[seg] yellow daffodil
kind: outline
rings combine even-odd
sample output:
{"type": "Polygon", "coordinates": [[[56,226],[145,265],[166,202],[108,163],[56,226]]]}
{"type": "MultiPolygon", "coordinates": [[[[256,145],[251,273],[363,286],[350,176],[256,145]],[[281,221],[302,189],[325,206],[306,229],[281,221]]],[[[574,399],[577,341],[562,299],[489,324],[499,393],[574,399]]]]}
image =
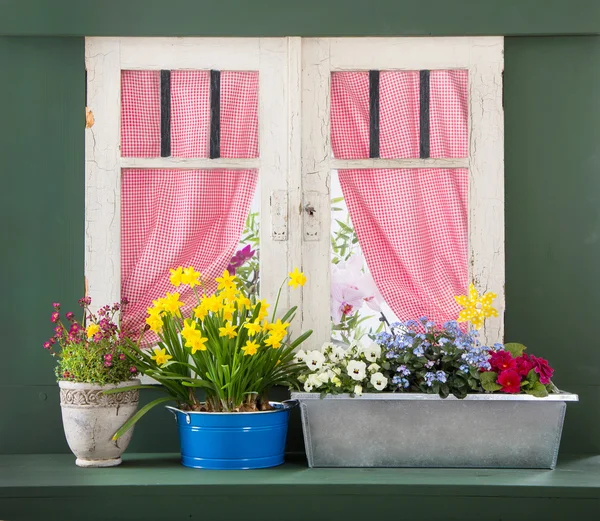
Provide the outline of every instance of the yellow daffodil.
{"type": "Polygon", "coordinates": [[[274,324],[269,323],[268,320],[264,320],[262,324],[263,330],[266,332],[270,331],[272,329],[273,325],[274,324]]]}
{"type": "MultiPolygon", "coordinates": [[[[156,311],[160,312],[165,310],[165,298],[160,298],[156,300],[153,300],[153,307],[156,311]]],[[[150,312],[149,308],[147,312],[150,312]]]]}
{"type": "Polygon", "coordinates": [[[183,283],[182,279],[183,273],[183,269],[180,265],[178,268],[174,269],[170,269],[170,281],[173,286],[178,287],[183,283]]]}
{"type": "Polygon", "coordinates": [[[97,333],[101,330],[98,324],[92,323],[86,327],[87,338],[90,339],[97,333]]]}
{"type": "Polygon", "coordinates": [[[257,305],[259,304],[261,305],[260,310],[258,316],[258,320],[262,321],[263,320],[268,316],[268,311],[267,311],[270,306],[271,305],[267,303],[265,299],[264,299],[257,301],[257,305]]]}
{"type": "Polygon", "coordinates": [[[236,332],[237,326],[233,326],[231,322],[227,322],[225,326],[219,328],[219,335],[220,337],[224,337],[226,336],[231,339],[236,337],[238,333],[236,332]]]}
{"type": "Polygon", "coordinates": [[[468,295],[455,296],[455,300],[460,306],[464,308],[460,313],[458,317],[458,322],[470,322],[475,329],[480,329],[483,325],[485,318],[494,317],[499,316],[497,311],[492,305],[492,301],[498,296],[494,293],[490,292],[480,295],[472,282],[469,287],[468,295]]]}
{"type": "Polygon", "coordinates": [[[281,322],[281,319],[278,319],[277,322],[270,324],[270,330],[272,334],[277,334],[282,336],[282,337],[286,335],[287,333],[287,328],[288,328],[290,324],[286,322],[284,323],[281,322]]]}
{"type": "Polygon", "coordinates": [[[207,310],[215,313],[219,312],[223,305],[222,300],[214,294],[208,297],[204,297],[202,304],[207,310]]]}
{"type": "Polygon", "coordinates": [[[262,331],[262,327],[258,319],[254,322],[250,322],[243,325],[247,330],[248,328],[248,334],[250,337],[254,336],[262,331]]]}
{"type": "Polygon", "coordinates": [[[247,309],[251,307],[251,302],[249,298],[242,294],[237,298],[236,303],[237,301],[238,307],[239,308],[245,307],[247,309]]]}
{"type": "Polygon", "coordinates": [[[256,342],[248,340],[245,345],[246,346],[242,347],[242,351],[244,351],[244,356],[249,355],[251,356],[255,354],[258,350],[259,346],[256,342]]]}
{"type": "Polygon", "coordinates": [[[204,319],[208,313],[208,310],[205,305],[203,300],[200,305],[199,305],[193,309],[194,313],[194,316],[200,320],[204,320],[204,319]]]}
{"type": "Polygon", "coordinates": [[[184,322],[184,326],[181,332],[181,336],[185,339],[191,338],[195,331],[198,331],[196,327],[196,323],[193,320],[187,319],[184,322]]]}
{"type": "MultiPolygon", "coordinates": [[[[162,331],[163,326],[163,322],[159,312],[155,313],[151,313],[146,319],[146,322],[152,331],[158,334],[162,331]]],[[[153,310],[154,312],[154,308],[151,308],[147,311],[153,310]]]]}
{"type": "Polygon", "coordinates": [[[235,281],[236,277],[235,275],[230,275],[228,270],[224,270],[222,277],[218,277],[215,279],[218,284],[218,289],[222,289],[229,288],[235,285],[235,281]]]}
{"type": "Polygon", "coordinates": [[[168,293],[166,294],[163,305],[165,311],[170,312],[173,314],[177,314],[182,306],[185,304],[179,300],[180,294],[177,292],[172,293],[174,294],[168,293]]]}
{"type": "Polygon", "coordinates": [[[299,272],[298,268],[295,268],[294,271],[288,274],[290,279],[288,285],[295,289],[299,286],[304,286],[307,280],[305,275],[301,272],[299,272]]]}
{"type": "Polygon", "coordinates": [[[227,302],[235,302],[239,294],[235,286],[232,286],[225,288],[220,292],[220,296],[227,302]]]}
{"type": "Polygon", "coordinates": [[[232,305],[225,305],[227,306],[223,306],[223,318],[226,320],[232,320],[235,309],[232,305]]]}
{"type": "Polygon", "coordinates": [[[203,337],[199,334],[189,341],[189,345],[186,344],[186,347],[191,347],[192,354],[195,354],[197,350],[204,351],[208,349],[205,345],[209,338],[203,337]]]}
{"type": "Polygon", "coordinates": [[[275,349],[279,348],[281,345],[282,337],[276,335],[271,334],[265,341],[265,345],[269,346],[275,349]]]}
{"type": "Polygon", "coordinates": [[[201,274],[195,270],[192,266],[184,269],[183,274],[181,278],[182,283],[187,285],[191,288],[195,287],[200,285],[200,280],[201,274]]]}
{"type": "Polygon", "coordinates": [[[169,360],[173,358],[171,355],[166,353],[166,348],[161,349],[155,346],[154,351],[154,355],[150,358],[155,361],[157,365],[161,366],[165,365],[168,361],[169,360]]]}

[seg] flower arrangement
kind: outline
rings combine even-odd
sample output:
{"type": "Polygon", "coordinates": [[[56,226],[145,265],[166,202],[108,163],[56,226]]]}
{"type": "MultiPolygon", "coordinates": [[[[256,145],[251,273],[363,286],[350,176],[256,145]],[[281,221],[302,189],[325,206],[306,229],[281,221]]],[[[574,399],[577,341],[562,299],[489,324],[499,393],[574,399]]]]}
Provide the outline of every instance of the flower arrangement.
{"type": "MultiPolygon", "coordinates": [[[[205,292],[200,273],[192,267],[171,269],[170,281],[175,288],[185,284],[194,291],[198,304],[188,313],[183,312],[184,305],[178,292],[168,293],[165,297],[155,300],[148,310],[147,325],[159,338],[158,344],[151,350],[140,349],[139,344],[130,343],[126,353],[140,371],[156,380],[168,396],[154,401],[143,408],[114,435],[116,439],[153,406],[166,401],[175,400],[180,409],[191,411],[224,412],[251,412],[270,409],[267,393],[274,385],[285,385],[294,380],[300,367],[295,361],[294,349],[313,333],[309,331],[292,340],[288,330],[297,308],[293,307],[280,318],[276,319],[278,305],[284,282],[280,288],[274,308],[269,319],[269,303],[259,299],[252,293],[249,297],[247,286],[226,269],[221,276],[216,278],[217,290],[212,295],[205,292]],[[204,399],[200,400],[196,394],[198,388],[204,391],[204,399]]],[[[294,288],[305,285],[306,277],[296,269],[288,276],[288,285],[294,288]]]]}
{"type": "Polygon", "coordinates": [[[59,361],[55,370],[58,380],[102,385],[119,383],[136,377],[138,373],[137,367],[131,364],[124,351],[129,338],[119,327],[121,310],[127,303],[126,299],[111,306],[107,305],[101,308],[95,313],[90,312],[91,298],[85,297],[79,300],[79,304],[83,311],[83,319],[80,323],[73,312],[65,312],[66,325],[61,318],[60,303],[53,303],[53,310],[50,319],[54,326],[54,335],[42,345],[59,361]],[[59,346],[60,350],[55,350],[55,346],[59,346]]]}
{"type": "Polygon", "coordinates": [[[485,319],[498,314],[491,304],[497,296],[492,292],[481,296],[471,283],[468,296],[454,297],[463,308],[457,321],[448,321],[441,328],[423,316],[419,321],[411,320],[392,324],[387,331],[379,332],[368,346],[363,348],[353,345],[347,350],[327,343],[321,352],[298,353],[297,360],[304,363],[306,368],[298,379],[306,392],[316,390],[324,394],[348,393],[359,396],[363,392],[410,392],[435,393],[444,398],[451,394],[458,398],[464,398],[468,393],[499,392],[512,394],[527,393],[540,398],[558,390],[551,381],[553,370],[546,360],[525,353],[525,346],[517,343],[495,344],[491,347],[480,344],[477,328],[482,327],[485,319]],[[462,327],[459,322],[470,322],[473,328],[462,327]]]}

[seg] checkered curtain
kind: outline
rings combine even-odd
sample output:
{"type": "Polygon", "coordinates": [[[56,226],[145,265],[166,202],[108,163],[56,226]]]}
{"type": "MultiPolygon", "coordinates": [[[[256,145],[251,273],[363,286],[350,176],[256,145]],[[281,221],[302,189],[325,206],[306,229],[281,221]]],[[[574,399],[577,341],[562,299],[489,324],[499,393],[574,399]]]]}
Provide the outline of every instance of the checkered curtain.
{"type": "MultiPolygon", "coordinates": [[[[182,287],[176,290],[169,284],[169,270],[180,265],[193,266],[202,273],[208,292],[215,290],[213,280],[226,268],[238,244],[257,184],[257,172],[252,170],[167,170],[128,169],[122,171],[121,227],[121,292],[130,302],[123,315],[123,326],[134,333],[144,327],[147,307],[168,291],[180,291],[187,309],[196,301],[193,292],[182,287]]],[[[210,71],[171,71],[171,151],[173,157],[207,157],[209,150],[210,116],[210,71]]],[[[123,157],[160,157],[160,71],[122,71],[121,147],[123,157]]],[[[221,157],[244,158],[258,156],[258,72],[221,72],[221,157]]],[[[146,335],[144,343],[149,344],[153,339],[146,335]]]]}
{"type": "MultiPolygon", "coordinates": [[[[457,317],[459,309],[452,296],[465,293],[468,281],[468,171],[464,169],[372,169],[372,170],[339,170],[339,179],[352,222],[371,273],[384,299],[400,320],[427,316],[438,324],[457,317]]],[[[380,155],[386,158],[419,158],[419,72],[382,71],[380,75],[380,155]]],[[[468,130],[466,101],[467,83],[466,71],[432,71],[430,79],[430,103],[431,157],[465,157],[468,152],[468,130]]],[[[332,74],[331,101],[331,142],[334,156],[340,158],[367,158],[369,151],[368,115],[369,111],[368,73],[362,72],[332,74]]]]}
{"type": "MultiPolygon", "coordinates": [[[[214,278],[222,273],[233,255],[240,238],[257,183],[257,172],[250,170],[237,171],[223,170],[147,170],[130,169],[122,171],[121,265],[122,295],[131,301],[123,317],[123,325],[131,331],[138,331],[144,326],[147,307],[151,306],[154,299],[164,296],[167,291],[182,291],[184,287],[176,290],[169,284],[169,270],[178,266],[194,266],[202,275],[209,293],[214,290],[214,278]]],[[[187,290],[182,293],[188,309],[196,299],[192,291],[187,290]]]]}

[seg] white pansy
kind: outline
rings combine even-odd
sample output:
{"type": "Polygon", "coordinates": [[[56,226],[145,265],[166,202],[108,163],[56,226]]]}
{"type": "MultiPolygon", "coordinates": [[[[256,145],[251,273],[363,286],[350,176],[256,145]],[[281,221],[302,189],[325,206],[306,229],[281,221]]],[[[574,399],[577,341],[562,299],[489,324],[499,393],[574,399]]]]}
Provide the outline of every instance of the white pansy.
{"type": "Polygon", "coordinates": [[[329,382],[330,378],[329,372],[326,371],[318,374],[315,373],[316,378],[320,383],[321,384],[325,384],[329,382]]]}
{"type": "Polygon", "coordinates": [[[300,383],[304,383],[307,379],[307,375],[306,374],[302,374],[298,376],[298,380],[300,383]]]}
{"type": "Polygon", "coordinates": [[[338,362],[344,359],[346,354],[346,352],[342,347],[338,346],[332,346],[332,348],[328,354],[328,358],[332,361],[334,362],[338,362]]]}
{"type": "Polygon", "coordinates": [[[369,365],[368,370],[369,373],[373,373],[379,371],[380,367],[378,364],[374,363],[373,363],[369,365]]]}
{"type": "Polygon", "coordinates": [[[314,350],[307,353],[304,359],[304,361],[309,369],[313,371],[319,370],[323,365],[325,358],[323,354],[320,351],[314,350]]]}
{"type": "Polygon", "coordinates": [[[377,372],[373,374],[372,373],[370,381],[374,388],[379,391],[383,390],[386,386],[388,381],[386,377],[381,373],[377,372]]]}
{"type": "Polygon", "coordinates": [[[361,385],[355,385],[353,392],[356,396],[361,396],[362,394],[363,389],[361,385]]]}
{"type": "Polygon", "coordinates": [[[331,379],[332,384],[333,384],[338,388],[342,386],[342,382],[339,377],[335,376],[331,379]]]}
{"type": "Polygon", "coordinates": [[[296,363],[302,363],[305,361],[306,353],[304,350],[299,350],[295,355],[295,359],[296,363]]]}
{"type": "Polygon", "coordinates": [[[349,376],[353,379],[357,381],[361,381],[365,378],[366,370],[366,365],[363,361],[351,360],[348,364],[347,368],[347,372],[349,376]]]}
{"type": "Polygon", "coordinates": [[[332,370],[333,373],[338,376],[341,375],[341,371],[342,372],[340,367],[333,367],[332,370]]]}
{"type": "Polygon", "coordinates": [[[314,373],[309,375],[304,385],[304,387],[305,391],[309,392],[313,390],[314,389],[318,389],[323,383],[317,374],[314,373]]]}
{"type": "Polygon", "coordinates": [[[362,352],[367,360],[371,362],[376,362],[380,358],[381,354],[381,346],[374,342],[371,342],[370,344],[363,348],[362,352]]]}

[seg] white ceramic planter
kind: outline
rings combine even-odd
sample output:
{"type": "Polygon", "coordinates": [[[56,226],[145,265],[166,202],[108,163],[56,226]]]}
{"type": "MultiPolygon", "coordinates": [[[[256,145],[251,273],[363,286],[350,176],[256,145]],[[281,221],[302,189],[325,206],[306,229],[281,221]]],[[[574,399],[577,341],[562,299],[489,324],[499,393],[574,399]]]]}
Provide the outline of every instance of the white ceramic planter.
{"type": "Polygon", "coordinates": [[[139,390],[131,390],[109,395],[103,394],[105,390],[139,385],[140,381],[136,379],[114,385],[98,385],[60,381],[60,398],[64,430],[68,445],[77,458],[76,465],[83,467],[107,467],[119,465],[121,461],[121,456],[129,444],[133,432],[133,428],[114,442],[111,437],[137,410],[139,399],[139,390]]]}

